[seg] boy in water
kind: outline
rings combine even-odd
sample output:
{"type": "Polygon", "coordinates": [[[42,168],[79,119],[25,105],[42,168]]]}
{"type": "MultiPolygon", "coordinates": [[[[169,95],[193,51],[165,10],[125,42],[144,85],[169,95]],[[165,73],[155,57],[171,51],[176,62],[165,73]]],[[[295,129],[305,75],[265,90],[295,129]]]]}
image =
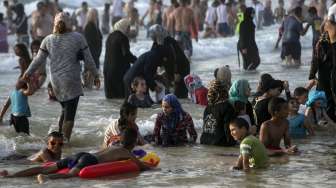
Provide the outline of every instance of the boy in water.
{"type": "Polygon", "coordinates": [[[51,132],[48,136],[47,148],[43,149],[32,157],[30,160],[34,162],[49,162],[56,161],[61,159],[63,142],[63,134],[59,132],[53,131],[55,132],[51,132]]]}
{"type": "Polygon", "coordinates": [[[260,131],[260,141],[264,144],[267,149],[269,149],[270,155],[281,154],[285,153],[290,154],[297,152],[297,147],[291,145],[291,140],[289,134],[289,123],[287,119],[289,113],[288,104],[286,100],[279,97],[275,97],[271,99],[268,105],[268,110],[272,117],[271,119],[262,123],[260,131]],[[280,146],[280,143],[282,138],[284,139],[285,149],[284,151],[280,146]]]}
{"type": "Polygon", "coordinates": [[[122,142],[123,146],[118,148],[109,147],[105,149],[99,151],[95,153],[90,153],[80,152],[73,156],[68,157],[58,161],[54,164],[47,167],[35,167],[24,170],[16,173],[10,174],[5,170],[0,171],[0,176],[9,178],[18,177],[24,177],[38,175],[37,179],[39,183],[43,183],[48,179],[55,179],[75,177],[79,174],[80,170],[88,166],[97,164],[102,163],[124,160],[129,159],[133,161],[139,166],[140,170],[146,170],[150,169],[149,167],[140,161],[133,155],[131,151],[135,147],[137,140],[137,131],[133,129],[126,129],[122,137],[122,142]],[[61,169],[68,168],[70,165],[71,169],[67,174],[57,174],[56,172],[61,169]]]}
{"type": "Polygon", "coordinates": [[[233,167],[233,169],[248,171],[252,168],[259,168],[266,167],[268,162],[268,158],[265,146],[255,137],[253,135],[249,135],[249,127],[248,122],[241,118],[238,118],[230,122],[230,128],[231,134],[232,136],[235,140],[240,142],[240,153],[236,166],[233,167]]]}
{"type": "Polygon", "coordinates": [[[22,80],[18,80],[16,84],[16,88],[10,93],[10,95],[2,109],[0,113],[0,121],[1,123],[3,118],[10,105],[11,107],[11,117],[10,124],[13,124],[15,129],[17,133],[23,132],[29,135],[29,123],[28,119],[31,115],[31,114],[28,102],[28,96],[32,95],[33,93],[30,84],[22,80]]]}

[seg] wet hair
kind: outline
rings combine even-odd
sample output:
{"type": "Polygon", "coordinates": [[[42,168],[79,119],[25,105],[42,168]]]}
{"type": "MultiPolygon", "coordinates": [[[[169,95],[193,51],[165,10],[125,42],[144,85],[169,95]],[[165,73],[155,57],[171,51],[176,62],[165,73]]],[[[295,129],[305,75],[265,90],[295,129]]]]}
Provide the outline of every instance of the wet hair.
{"type": "Polygon", "coordinates": [[[294,96],[297,97],[305,95],[309,93],[308,89],[307,89],[303,87],[299,87],[295,88],[294,92],[294,96]]]}
{"type": "Polygon", "coordinates": [[[266,73],[265,73],[260,76],[260,80],[259,82],[260,88],[259,88],[261,92],[264,92],[262,93],[266,92],[265,90],[266,88],[265,87],[269,81],[273,80],[273,78],[270,74],[266,73]]]}
{"type": "Polygon", "coordinates": [[[6,6],[4,7],[9,6],[9,2],[6,0],[4,0],[3,3],[3,5],[6,6]]]}
{"type": "Polygon", "coordinates": [[[133,128],[127,128],[123,131],[122,135],[122,139],[121,141],[123,145],[124,146],[128,146],[135,145],[137,141],[138,136],[138,132],[133,128]]]}
{"type": "Polygon", "coordinates": [[[46,4],[42,1],[38,2],[36,6],[37,6],[37,9],[40,9],[44,7],[45,5],[46,4]]]}
{"type": "Polygon", "coordinates": [[[246,110],[246,104],[244,102],[240,101],[235,101],[234,104],[234,108],[236,112],[236,113],[238,116],[240,112],[244,110],[246,110]]]}
{"type": "Polygon", "coordinates": [[[30,48],[32,53],[33,49],[33,46],[37,46],[40,47],[41,43],[41,41],[39,40],[33,40],[31,43],[30,48]]]}
{"type": "Polygon", "coordinates": [[[127,102],[124,102],[122,106],[121,105],[120,114],[120,118],[118,120],[118,124],[120,129],[121,127],[121,131],[127,127],[128,125],[127,119],[129,115],[136,112],[137,111],[137,107],[134,105],[127,102]]]}
{"type": "Polygon", "coordinates": [[[247,121],[245,119],[241,118],[237,118],[233,119],[231,122],[230,120],[230,125],[231,125],[240,129],[245,128],[247,130],[249,130],[249,125],[247,121]]]}
{"type": "Polygon", "coordinates": [[[59,138],[63,138],[63,133],[56,131],[54,131],[48,134],[48,138],[53,137],[59,138]]]}
{"type": "Polygon", "coordinates": [[[283,104],[287,104],[287,101],[284,99],[280,97],[274,97],[269,101],[268,106],[268,112],[273,116],[278,112],[281,110],[283,104]]]}
{"type": "Polygon", "coordinates": [[[20,52],[19,52],[18,56],[23,59],[24,59],[27,64],[28,62],[28,67],[31,61],[30,55],[28,50],[25,44],[21,43],[19,43],[15,45],[15,48],[18,48],[20,52]]]}
{"type": "Polygon", "coordinates": [[[19,79],[16,84],[15,86],[17,90],[23,89],[27,89],[27,87],[28,87],[26,82],[20,79],[19,79]]]}
{"type": "Polygon", "coordinates": [[[135,93],[136,92],[136,88],[139,84],[141,80],[146,80],[144,78],[139,76],[140,77],[135,77],[131,84],[132,91],[135,93]]]}
{"type": "Polygon", "coordinates": [[[317,9],[316,8],[312,6],[313,7],[309,7],[308,12],[309,13],[313,15],[317,15],[317,9]]]}
{"type": "Polygon", "coordinates": [[[88,3],[85,1],[83,1],[81,5],[82,6],[88,6],[88,3]]]}

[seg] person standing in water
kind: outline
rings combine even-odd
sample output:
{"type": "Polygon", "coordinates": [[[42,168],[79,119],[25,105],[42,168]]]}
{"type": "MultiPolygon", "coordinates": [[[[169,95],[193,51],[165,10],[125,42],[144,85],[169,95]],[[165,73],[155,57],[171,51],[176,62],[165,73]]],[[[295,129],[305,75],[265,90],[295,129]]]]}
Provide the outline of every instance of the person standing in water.
{"type": "Polygon", "coordinates": [[[309,28],[309,24],[307,24],[304,29],[302,23],[303,19],[302,12],[302,8],[299,6],[294,9],[292,14],[287,17],[284,21],[282,26],[284,30],[282,40],[282,46],[281,57],[285,62],[286,65],[301,65],[301,49],[300,36],[304,36],[309,28]]]}
{"type": "Polygon", "coordinates": [[[102,24],[101,29],[103,34],[108,34],[110,31],[110,5],[109,3],[105,3],[104,8],[104,9],[102,17],[102,24]]]}
{"type": "Polygon", "coordinates": [[[243,68],[246,70],[254,70],[259,66],[260,62],[259,51],[257,45],[255,41],[255,31],[256,27],[254,23],[253,22],[253,18],[255,14],[254,9],[250,7],[245,9],[244,18],[240,25],[239,35],[239,39],[238,43],[239,49],[242,54],[243,58],[243,68]]]}
{"type": "Polygon", "coordinates": [[[316,53],[314,54],[310,70],[309,79],[311,83],[317,82],[317,90],[325,92],[327,100],[327,113],[330,118],[336,121],[336,115],[335,111],[336,99],[336,54],[336,3],[330,7],[328,13],[328,17],[324,25],[324,29],[325,33],[323,33],[321,38],[318,42],[316,48],[316,53]],[[319,76],[316,78],[316,74],[319,76]]]}
{"type": "Polygon", "coordinates": [[[29,80],[37,69],[41,66],[45,66],[46,60],[48,57],[50,60],[49,70],[53,89],[57,99],[60,103],[62,107],[62,111],[59,123],[59,130],[63,133],[66,140],[69,141],[71,136],[78,104],[79,100],[79,97],[83,95],[83,92],[80,75],[81,71],[80,60],[77,53],[81,52],[84,60],[85,69],[91,71],[94,76],[96,88],[100,88],[100,84],[99,75],[85,39],[82,35],[76,32],[71,32],[71,20],[69,15],[63,12],[56,14],[54,22],[54,29],[53,34],[49,35],[43,40],[37,55],[33,60],[28,69],[23,76],[24,79],[29,80]]]}
{"type": "Polygon", "coordinates": [[[171,23],[172,24],[169,28],[175,31],[170,33],[175,33],[175,39],[179,42],[187,57],[191,57],[193,53],[192,40],[191,41],[192,34],[195,36],[195,40],[198,41],[198,31],[196,22],[194,18],[194,11],[190,8],[188,6],[188,0],[180,0],[180,6],[174,10],[173,14],[172,12],[171,23]]]}
{"type": "Polygon", "coordinates": [[[104,87],[105,97],[110,99],[111,98],[123,98],[127,97],[125,94],[125,87],[128,87],[128,85],[124,85],[123,81],[123,77],[130,68],[130,63],[134,63],[137,59],[130,51],[130,44],[128,37],[127,38],[130,28],[130,21],[126,19],[122,19],[114,25],[114,31],[108,35],[106,42],[104,66],[104,87]]]}

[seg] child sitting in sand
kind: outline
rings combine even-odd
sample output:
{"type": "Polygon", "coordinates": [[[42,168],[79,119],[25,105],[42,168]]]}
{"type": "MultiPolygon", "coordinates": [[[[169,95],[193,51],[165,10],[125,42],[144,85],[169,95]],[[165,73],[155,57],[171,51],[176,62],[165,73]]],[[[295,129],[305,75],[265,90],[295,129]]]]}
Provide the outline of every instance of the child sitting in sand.
{"type": "Polygon", "coordinates": [[[131,128],[135,129],[138,133],[138,145],[144,145],[144,140],[141,135],[140,135],[138,126],[137,126],[135,121],[137,117],[137,107],[133,105],[128,103],[124,103],[121,108],[120,111],[120,118],[112,121],[106,129],[104,139],[103,146],[101,147],[106,148],[115,145],[120,145],[121,143],[121,135],[127,128],[131,128]]]}
{"type": "Polygon", "coordinates": [[[287,153],[291,154],[297,152],[297,147],[291,145],[291,140],[289,134],[289,123],[287,119],[288,115],[288,104],[286,100],[282,98],[278,97],[273,97],[270,101],[268,105],[268,110],[271,115],[271,119],[262,123],[260,131],[260,140],[270,152],[270,155],[281,153],[287,153]],[[286,150],[284,150],[280,147],[280,143],[283,138],[286,150]]]}
{"type": "Polygon", "coordinates": [[[259,168],[266,167],[268,163],[268,157],[265,146],[254,136],[249,134],[249,126],[247,122],[243,119],[241,118],[237,118],[230,122],[230,130],[231,134],[235,140],[240,142],[240,154],[236,165],[232,168],[240,170],[249,171],[251,167],[252,168],[259,168]]]}
{"type": "Polygon", "coordinates": [[[61,159],[63,143],[63,134],[55,131],[48,134],[47,148],[43,149],[39,152],[31,157],[30,160],[34,162],[44,162],[42,163],[56,161],[61,159]]]}
{"type": "Polygon", "coordinates": [[[314,90],[309,93],[308,100],[306,104],[307,107],[305,115],[307,116],[309,120],[313,125],[314,129],[319,130],[328,130],[331,128],[335,128],[335,124],[329,116],[327,115],[326,110],[327,101],[326,96],[324,91],[320,91],[314,90]]]}
{"type": "Polygon", "coordinates": [[[192,118],[189,113],[185,112],[182,107],[176,96],[172,94],[168,94],[163,98],[162,103],[162,112],[158,113],[155,123],[154,132],[155,143],[158,145],[167,146],[174,146],[183,145],[189,142],[195,143],[197,138],[197,132],[196,132],[192,118]],[[189,140],[187,134],[187,130],[189,134],[189,140]]]}
{"type": "Polygon", "coordinates": [[[63,159],[56,162],[56,163],[46,167],[33,167],[25,170],[10,174],[6,170],[0,171],[0,176],[9,178],[18,177],[24,177],[38,175],[37,179],[39,183],[43,183],[48,179],[56,179],[65,178],[76,177],[82,169],[88,166],[103,163],[124,160],[129,159],[135,162],[138,167],[142,170],[146,170],[150,169],[147,165],[137,159],[131,152],[136,144],[137,140],[137,131],[133,129],[126,129],[122,135],[122,146],[117,148],[111,147],[101,150],[95,153],[90,153],[80,152],[73,156],[67,157],[63,159]],[[70,166],[72,166],[70,170],[67,174],[57,174],[56,172],[61,169],[67,168],[70,166]]]}
{"type": "Polygon", "coordinates": [[[298,113],[299,107],[299,103],[297,99],[295,98],[291,98],[289,101],[289,114],[287,120],[288,118],[289,124],[289,133],[291,138],[303,138],[307,136],[307,130],[309,134],[310,135],[314,135],[314,132],[312,128],[308,119],[302,114],[298,113]]]}
{"type": "Polygon", "coordinates": [[[24,81],[19,79],[16,84],[16,88],[12,91],[10,95],[2,109],[0,113],[0,121],[2,121],[5,114],[9,107],[10,105],[11,107],[11,113],[10,124],[14,125],[14,127],[17,133],[25,133],[29,135],[29,123],[28,119],[31,115],[31,114],[28,102],[28,96],[33,95],[30,84],[24,81]]]}
{"type": "Polygon", "coordinates": [[[200,77],[194,74],[188,74],[184,79],[184,81],[189,93],[189,95],[193,103],[198,104],[205,106],[207,106],[208,102],[207,99],[208,89],[202,85],[202,81],[201,81],[200,77]]]}
{"type": "Polygon", "coordinates": [[[147,93],[147,88],[146,81],[141,77],[136,77],[133,81],[131,87],[133,91],[133,94],[130,95],[127,102],[139,108],[148,108],[152,106],[153,104],[153,102],[150,97],[147,93]]]}

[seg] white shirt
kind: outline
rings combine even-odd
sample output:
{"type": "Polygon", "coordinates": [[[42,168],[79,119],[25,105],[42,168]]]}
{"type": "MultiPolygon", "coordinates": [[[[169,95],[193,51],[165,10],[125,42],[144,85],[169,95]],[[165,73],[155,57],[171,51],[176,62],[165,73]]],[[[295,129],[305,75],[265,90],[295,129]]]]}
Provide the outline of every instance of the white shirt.
{"type": "Polygon", "coordinates": [[[217,23],[227,23],[228,21],[227,14],[226,5],[222,4],[219,6],[218,6],[216,11],[217,13],[217,19],[218,17],[217,23]]]}
{"type": "Polygon", "coordinates": [[[112,18],[115,17],[124,17],[123,8],[123,1],[121,0],[114,0],[111,13],[112,18]]]}
{"type": "Polygon", "coordinates": [[[214,27],[216,19],[217,19],[216,8],[214,7],[209,7],[206,13],[205,21],[210,27],[214,27]]]}

